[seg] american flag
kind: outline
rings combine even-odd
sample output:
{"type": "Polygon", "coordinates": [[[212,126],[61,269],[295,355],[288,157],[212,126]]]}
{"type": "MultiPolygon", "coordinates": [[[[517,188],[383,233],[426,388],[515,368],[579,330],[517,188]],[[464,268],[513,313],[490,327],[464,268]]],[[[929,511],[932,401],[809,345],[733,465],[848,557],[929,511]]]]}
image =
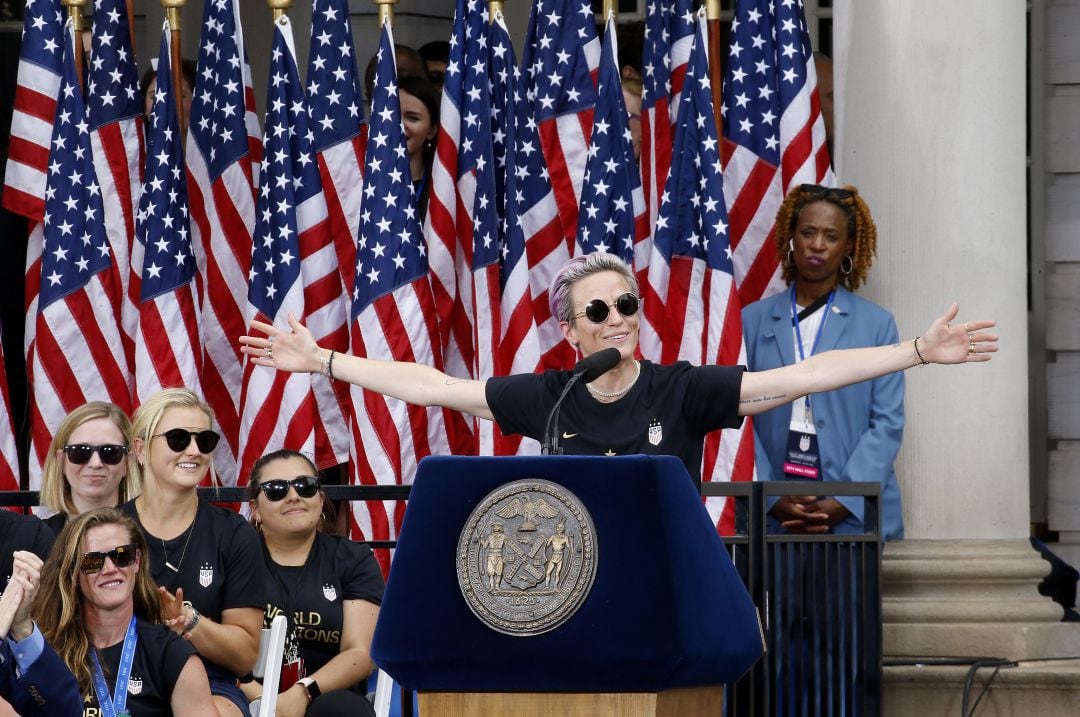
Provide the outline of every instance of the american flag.
{"type": "MultiPolygon", "coordinates": [[[[664,302],[661,355],[648,357],[666,364],[682,359],[698,365],[713,364],[732,365],[745,363],[739,300],[735,287],[728,239],[719,143],[715,125],[708,67],[704,14],[699,12],[676,126],[670,173],[663,192],[648,271],[649,283],[664,302]]],[[[706,442],[701,476],[704,481],[753,480],[753,432],[748,419],[741,428],[708,435],[706,442]]],[[[723,500],[711,500],[706,503],[721,532],[730,533],[733,528],[733,511],[723,508],[723,500]]]]}
{"type": "Polygon", "coordinates": [[[772,231],[777,210],[790,189],[803,182],[834,184],[820,109],[815,68],[801,0],[738,0],[735,10],[722,102],[724,175],[736,280],[743,306],[783,288],[772,231]]]}
{"type": "Polygon", "coordinates": [[[139,300],[135,342],[135,405],[139,404],[163,388],[183,386],[201,393],[199,374],[202,352],[195,286],[196,266],[191,242],[188,206],[187,176],[183,166],[183,148],[171,69],[171,29],[167,20],[163,26],[157,68],[157,88],[147,136],[146,176],[136,217],[135,236],[131,259],[132,287],[139,300]]]}
{"type": "Polygon", "coordinates": [[[63,17],[59,0],[25,0],[24,24],[4,183],[3,207],[37,222],[43,217],[47,168],[52,130],[62,73],[63,17]]]}
{"type": "MultiPolygon", "coordinates": [[[[376,359],[413,361],[442,368],[435,309],[428,276],[428,259],[417,216],[399,104],[392,33],[389,23],[384,23],[381,33],[364,174],[365,178],[352,313],[352,350],[355,355],[376,359]]],[[[354,430],[352,463],[354,484],[404,484],[412,481],[418,461],[428,454],[449,453],[443,410],[412,405],[355,387],[351,388],[354,430]]],[[[383,540],[395,537],[405,508],[402,503],[370,501],[353,504],[351,531],[353,538],[383,540]]],[[[379,557],[386,570],[388,556],[382,553],[379,557]]]]}
{"type": "MultiPolygon", "coordinates": [[[[354,268],[362,185],[363,155],[367,126],[364,103],[357,67],[347,0],[313,0],[311,38],[307,74],[307,94],[320,171],[328,208],[331,231],[334,237],[343,284],[350,289],[354,283],[354,268]]],[[[348,333],[345,329],[345,347],[348,343],[348,333]]]]}
{"type": "Polygon", "coordinates": [[[597,251],[618,255],[631,266],[634,260],[635,241],[646,236],[648,229],[640,177],[634,160],[626,107],[622,92],[613,13],[607,20],[599,67],[598,99],[582,189],[577,236],[581,250],[586,253],[597,251]]]}
{"type": "MultiPolygon", "coordinates": [[[[648,214],[647,225],[651,234],[656,225],[661,197],[670,167],[673,136],[679,99],[684,86],[687,62],[694,35],[694,17],[692,0],[677,0],[673,3],[657,0],[649,0],[646,11],[643,70],[641,171],[644,197],[648,214]]],[[[651,236],[647,235],[636,243],[634,265],[644,301],[639,326],[642,353],[647,356],[659,355],[665,309],[662,297],[648,284],[648,263],[651,252],[651,236]]]]}
{"type": "MultiPolygon", "coordinates": [[[[568,50],[555,44],[574,25],[573,18],[565,18],[556,10],[566,8],[567,0],[539,0],[532,5],[514,108],[514,160],[508,164],[518,176],[519,183],[511,202],[518,206],[507,211],[511,230],[516,222],[523,231],[537,334],[544,368],[563,369],[575,362],[575,352],[564,339],[559,323],[551,313],[548,300],[548,288],[556,273],[577,251],[574,234],[577,224],[578,193],[574,189],[565,154],[576,157],[577,181],[580,186],[591,128],[595,94],[587,56],[583,68],[579,68],[578,55],[588,47],[574,39],[568,50]],[[558,113],[555,106],[556,99],[562,99],[558,113]],[[563,95],[563,78],[569,87],[563,95]],[[522,198],[517,200],[516,191],[522,192],[522,198]],[[569,66],[573,58],[573,72],[569,66]]],[[[596,55],[591,66],[595,67],[600,57],[594,30],[590,52],[596,55]]]]}
{"type": "MultiPolygon", "coordinates": [[[[500,344],[497,348],[499,375],[538,371],[542,368],[542,354],[533,305],[533,297],[529,282],[529,266],[526,252],[525,227],[529,221],[529,208],[535,205],[533,191],[548,197],[553,212],[554,201],[545,175],[533,184],[518,172],[530,172],[529,160],[517,161],[518,118],[524,119],[520,108],[525,107],[520,90],[520,73],[503,15],[498,11],[488,28],[490,91],[492,122],[492,153],[495,167],[496,211],[502,226],[500,285],[500,344]]],[[[519,436],[503,436],[492,423],[496,432],[496,453],[538,454],[539,443],[519,436]]],[[[535,128],[531,135],[535,141],[535,128]]]]}
{"type": "Polygon", "coordinates": [[[117,295],[115,262],[102,221],[104,213],[102,194],[94,170],[89,126],[73,55],[74,32],[70,19],[65,26],[62,85],[54,125],[46,191],[40,291],[33,358],[29,373],[33,389],[31,415],[34,455],[31,460],[31,486],[40,484],[40,468],[54,432],[67,413],[89,400],[108,400],[130,411],[129,375],[120,337],[120,320],[112,298],[117,295]]]}
{"type": "MultiPolygon", "coordinates": [[[[440,112],[440,127],[425,234],[429,249],[433,289],[440,311],[442,349],[449,373],[483,379],[504,373],[499,352],[501,341],[501,255],[503,231],[496,175],[500,171],[493,156],[493,121],[489,73],[488,16],[485,4],[475,0],[458,0],[440,112]],[[454,287],[454,296],[449,298],[448,284],[454,287]]],[[[478,452],[488,455],[504,452],[496,448],[496,442],[503,443],[490,421],[475,421],[472,426],[479,443],[474,447],[455,441],[455,452],[478,452]]]]}
{"type": "Polygon", "coordinates": [[[0,345],[0,404],[0,460],[0,490],[11,491],[20,489],[21,474],[19,459],[16,446],[16,435],[10,409],[10,399],[2,345],[0,345]]]}
{"type": "Polygon", "coordinates": [[[239,399],[243,378],[243,362],[237,339],[246,332],[246,294],[255,219],[254,174],[262,156],[249,69],[243,44],[239,10],[235,0],[216,0],[205,3],[196,84],[192,101],[185,158],[189,176],[189,202],[193,243],[199,274],[197,278],[203,333],[203,357],[202,388],[225,438],[215,452],[215,465],[227,484],[236,482],[239,435],[239,399]]]}
{"type": "MultiPolygon", "coordinates": [[[[249,318],[282,326],[292,314],[308,324],[317,341],[327,341],[327,327],[345,323],[343,296],[313,144],[311,122],[297,66],[291,21],[286,15],[275,21],[268,85],[264,163],[262,168],[248,294],[249,318]]],[[[241,476],[247,476],[256,460],[268,451],[287,447],[315,454],[316,464],[322,467],[344,461],[348,448],[347,421],[325,377],[283,372],[246,363],[241,398],[241,476]],[[342,431],[343,445],[335,445],[328,441],[323,419],[342,431]],[[321,384],[329,398],[330,405],[321,406],[315,389],[321,384]],[[333,449],[340,448],[343,455],[337,456],[333,449]]]]}
{"type": "Polygon", "coordinates": [[[4,182],[3,207],[31,219],[31,229],[28,237],[24,291],[26,311],[24,334],[24,344],[27,367],[31,367],[37,320],[38,295],[40,282],[43,229],[41,222],[44,212],[47,171],[53,126],[62,74],[64,17],[58,0],[27,0],[24,11],[24,23],[4,182]]]}
{"type": "Polygon", "coordinates": [[[95,168],[100,182],[105,213],[104,224],[116,262],[117,281],[120,293],[115,299],[122,322],[122,333],[129,366],[134,369],[134,337],[139,319],[139,296],[128,289],[131,279],[129,268],[135,227],[134,210],[139,204],[144,159],[143,132],[143,102],[138,89],[139,81],[129,27],[126,0],[94,0],[96,21],[93,26],[91,51],[87,64],[87,106],[95,168]]]}

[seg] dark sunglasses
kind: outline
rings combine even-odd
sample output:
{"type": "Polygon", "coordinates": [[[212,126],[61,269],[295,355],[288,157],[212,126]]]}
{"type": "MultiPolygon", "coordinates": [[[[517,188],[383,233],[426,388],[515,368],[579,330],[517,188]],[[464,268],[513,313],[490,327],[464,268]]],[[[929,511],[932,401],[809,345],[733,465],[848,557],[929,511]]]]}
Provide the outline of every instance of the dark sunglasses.
{"type": "Polygon", "coordinates": [[[619,296],[612,305],[601,299],[594,299],[587,304],[583,312],[571,316],[575,319],[584,316],[594,323],[600,324],[606,321],[610,312],[610,307],[614,306],[623,317],[632,317],[639,311],[640,299],[632,293],[628,292],[619,296]]]}
{"type": "Polygon", "coordinates": [[[68,461],[75,465],[83,465],[88,463],[95,451],[104,465],[117,465],[124,459],[128,451],[126,446],[114,444],[93,445],[87,444],[69,444],[64,446],[63,450],[68,461]]]}
{"type": "Polygon", "coordinates": [[[259,482],[258,487],[269,501],[276,502],[286,499],[291,485],[299,497],[306,498],[313,498],[320,490],[320,480],[314,476],[302,475],[289,480],[283,479],[275,479],[259,482]]]}
{"type": "Polygon", "coordinates": [[[830,187],[814,184],[802,184],[800,188],[800,192],[811,197],[828,199],[833,198],[840,200],[850,199],[855,196],[856,192],[842,188],[830,187]]]}
{"type": "Polygon", "coordinates": [[[180,428],[174,428],[159,434],[154,434],[153,437],[164,437],[169,448],[178,453],[187,449],[193,437],[200,453],[207,454],[213,452],[221,437],[217,432],[209,429],[196,432],[180,428]]]}
{"type": "Polygon", "coordinates": [[[138,554],[138,547],[134,544],[125,544],[108,551],[91,551],[83,554],[79,570],[84,574],[94,574],[100,572],[104,567],[105,559],[109,558],[117,568],[126,568],[134,563],[138,554]]]}

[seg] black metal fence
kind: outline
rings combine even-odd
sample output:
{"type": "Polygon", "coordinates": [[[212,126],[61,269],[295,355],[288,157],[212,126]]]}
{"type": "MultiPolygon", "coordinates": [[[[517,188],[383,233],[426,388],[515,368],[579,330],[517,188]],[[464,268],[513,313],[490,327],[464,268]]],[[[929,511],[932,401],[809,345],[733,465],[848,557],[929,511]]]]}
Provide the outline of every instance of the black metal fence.
{"type": "MultiPolygon", "coordinates": [[[[766,482],[758,483],[707,483],[702,486],[702,497],[727,497],[734,500],[735,535],[724,538],[728,551],[753,600],[765,633],[766,654],[745,676],[727,690],[728,717],[876,717],[881,712],[881,550],[879,504],[880,485],[876,483],[829,483],[827,493],[832,496],[862,497],[864,504],[863,522],[867,532],[855,535],[780,535],[767,533],[767,506],[771,497],[807,494],[806,482],[766,482]]],[[[409,486],[328,486],[324,488],[331,501],[408,499],[409,486]]],[[[246,500],[243,487],[199,488],[200,495],[208,501],[236,503],[246,500]]],[[[33,491],[0,492],[0,506],[38,506],[38,493],[33,491]]],[[[403,715],[412,715],[411,694],[402,698],[403,715]]],[[[393,547],[393,541],[371,541],[372,547],[393,547]]],[[[721,604],[702,609],[724,609],[721,604]]]]}

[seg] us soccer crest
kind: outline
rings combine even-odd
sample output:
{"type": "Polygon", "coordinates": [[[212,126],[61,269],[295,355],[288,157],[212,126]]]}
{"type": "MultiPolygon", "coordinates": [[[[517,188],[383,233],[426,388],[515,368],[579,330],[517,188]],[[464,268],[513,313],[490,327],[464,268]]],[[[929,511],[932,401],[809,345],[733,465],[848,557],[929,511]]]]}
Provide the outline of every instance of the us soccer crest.
{"type": "Polygon", "coordinates": [[[800,450],[804,452],[808,451],[811,444],[811,440],[809,435],[803,434],[800,437],[799,446],[800,450]]]}
{"type": "Polygon", "coordinates": [[[205,564],[200,568],[199,579],[199,583],[202,587],[207,588],[213,583],[213,572],[214,574],[213,566],[209,564],[205,564]]]}
{"type": "Polygon", "coordinates": [[[327,600],[332,602],[336,600],[337,596],[336,589],[334,585],[330,584],[324,584],[322,590],[324,596],[327,600]]]}
{"type": "Polygon", "coordinates": [[[658,419],[653,419],[648,428],[648,441],[652,446],[657,446],[663,441],[662,427],[658,419]]]}
{"type": "Polygon", "coordinates": [[[128,689],[129,694],[133,695],[137,695],[141,693],[143,686],[142,678],[138,676],[133,676],[129,678],[128,689]]]}

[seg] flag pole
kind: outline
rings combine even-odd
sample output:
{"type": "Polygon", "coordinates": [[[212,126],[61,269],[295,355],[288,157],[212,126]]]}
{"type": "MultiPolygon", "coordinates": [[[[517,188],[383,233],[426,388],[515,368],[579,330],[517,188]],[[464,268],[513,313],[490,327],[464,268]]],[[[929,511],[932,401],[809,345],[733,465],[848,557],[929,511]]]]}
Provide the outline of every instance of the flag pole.
{"type": "Polygon", "coordinates": [[[721,60],[722,56],[720,44],[720,0],[705,0],[708,36],[710,84],[713,98],[714,119],[719,136],[722,128],[721,111],[722,91],[722,80],[723,72],[721,60]]]}
{"type": "Polygon", "coordinates": [[[186,122],[182,100],[183,86],[182,56],[181,51],[182,8],[188,0],[161,0],[161,5],[165,9],[171,32],[171,77],[173,84],[174,99],[177,113],[179,127],[184,127],[186,122]]]}
{"type": "Polygon", "coordinates": [[[287,14],[287,11],[293,6],[293,0],[267,0],[268,7],[272,9],[273,15],[273,20],[276,21],[287,14]]]}
{"type": "Polygon", "coordinates": [[[488,3],[489,23],[494,22],[497,13],[505,14],[503,0],[489,0],[488,3]]]}
{"type": "Polygon", "coordinates": [[[605,23],[613,14],[617,23],[617,10],[615,0],[603,0],[603,6],[602,10],[605,23]]]}
{"type": "Polygon", "coordinates": [[[373,4],[378,8],[378,21],[380,29],[388,17],[392,27],[394,16],[394,12],[393,7],[397,4],[398,0],[372,0],[373,4]]]}
{"type": "Polygon", "coordinates": [[[134,39],[136,34],[135,30],[134,13],[134,0],[126,0],[127,17],[129,26],[129,39],[132,49],[133,57],[137,56],[135,53],[135,44],[134,39]]]}
{"type": "Polygon", "coordinates": [[[72,19],[75,39],[74,55],[76,75],[81,86],[83,79],[84,51],[82,41],[83,17],[82,8],[89,4],[89,0],[62,0],[62,4],[68,8],[69,17],[72,19]]]}

